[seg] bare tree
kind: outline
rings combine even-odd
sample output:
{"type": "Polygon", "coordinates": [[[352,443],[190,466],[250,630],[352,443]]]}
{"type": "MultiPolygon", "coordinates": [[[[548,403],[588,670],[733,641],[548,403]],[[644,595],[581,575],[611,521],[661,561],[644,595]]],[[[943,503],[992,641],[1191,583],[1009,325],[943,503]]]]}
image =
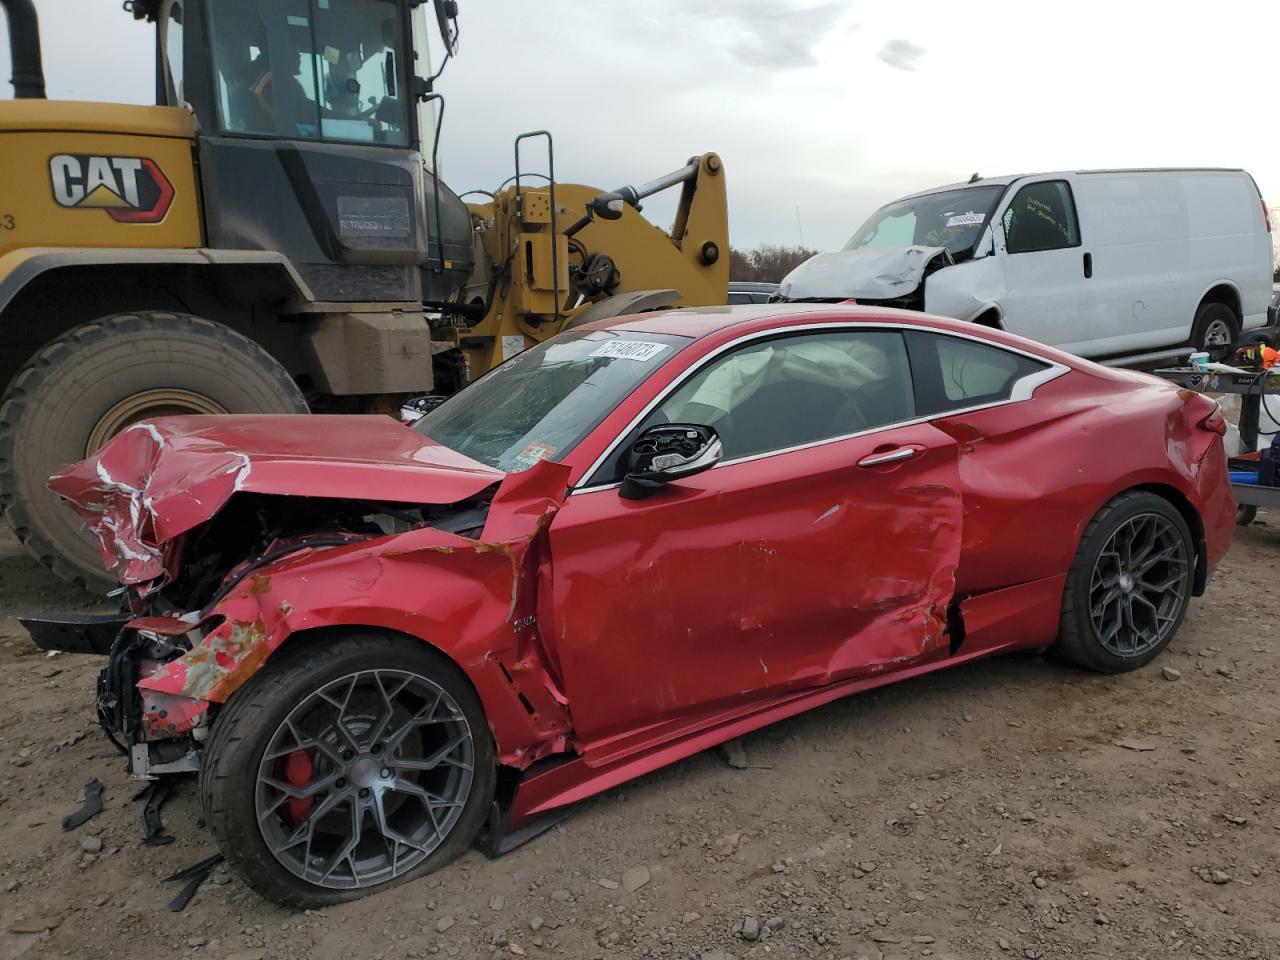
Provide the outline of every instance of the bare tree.
{"type": "Polygon", "coordinates": [[[818,251],[802,247],[787,247],[776,245],[765,245],[753,250],[746,251],[730,248],[730,279],[737,281],[780,282],[789,272],[801,263],[815,255],[818,251]]]}

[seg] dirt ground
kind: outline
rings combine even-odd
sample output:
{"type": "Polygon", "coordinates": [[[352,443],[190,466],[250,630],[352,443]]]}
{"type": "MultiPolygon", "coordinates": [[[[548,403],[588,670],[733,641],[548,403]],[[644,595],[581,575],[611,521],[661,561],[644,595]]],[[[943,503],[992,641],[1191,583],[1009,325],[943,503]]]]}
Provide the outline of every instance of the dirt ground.
{"type": "Polygon", "coordinates": [[[213,852],[189,783],[164,810],[171,846],[143,847],[139,809],[119,758],[98,734],[91,709],[95,659],[37,652],[14,617],[23,610],[89,608],[94,603],[36,567],[7,534],[0,534],[0,957],[135,958],[209,957],[242,960],[432,957],[702,958],[789,957],[838,958],[1280,957],[1280,647],[1275,640],[1280,514],[1243,531],[1206,596],[1197,602],[1169,651],[1147,669],[1115,678],[1091,675],[1039,658],[1006,656],[830,705],[745,739],[750,769],[732,769],[718,750],[703,754],[595,799],[553,832],[495,862],[473,852],[436,875],[370,899],[319,913],[294,914],[265,903],[234,878],[217,872],[183,914],[165,908],[181,885],[162,878],[213,852]],[[60,832],[60,818],[79,807],[83,784],[95,776],[106,785],[104,813],[72,833],[60,832]]]}

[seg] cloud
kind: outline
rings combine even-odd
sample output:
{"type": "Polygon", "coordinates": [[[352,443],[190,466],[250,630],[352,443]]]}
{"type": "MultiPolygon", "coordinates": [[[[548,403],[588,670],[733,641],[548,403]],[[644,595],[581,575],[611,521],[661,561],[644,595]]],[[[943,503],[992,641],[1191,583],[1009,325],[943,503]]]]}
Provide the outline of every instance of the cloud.
{"type": "Polygon", "coordinates": [[[912,72],[916,67],[918,61],[925,52],[925,48],[916,45],[904,39],[896,38],[886,42],[877,53],[878,58],[894,68],[912,72]]]}
{"type": "Polygon", "coordinates": [[[842,27],[842,22],[851,10],[844,0],[786,5],[766,0],[733,0],[694,15],[716,27],[717,38],[733,57],[744,65],[774,70],[797,69],[814,65],[817,61],[814,49],[828,34],[842,27]]]}

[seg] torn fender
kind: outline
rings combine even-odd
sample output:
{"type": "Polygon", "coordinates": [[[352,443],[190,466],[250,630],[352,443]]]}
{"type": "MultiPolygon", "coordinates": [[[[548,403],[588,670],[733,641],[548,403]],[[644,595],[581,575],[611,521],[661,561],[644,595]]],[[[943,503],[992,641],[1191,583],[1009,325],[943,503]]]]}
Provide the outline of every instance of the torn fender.
{"type": "Polygon", "coordinates": [[[388,537],[321,551],[304,551],[257,570],[202,616],[226,618],[192,649],[137,683],[143,695],[166,694],[190,701],[223,703],[251,678],[287,639],[306,630],[343,626],[383,628],[416,637],[436,647],[460,666],[474,685],[484,706],[502,762],[521,768],[546,755],[568,749],[572,729],[566,699],[544,653],[536,616],[540,569],[547,563],[545,528],[565,497],[569,468],[545,460],[526,471],[506,477],[495,494],[481,538],[474,540],[426,527],[388,537]]]}
{"type": "Polygon", "coordinates": [[[165,575],[168,542],[216,515],[235,492],[349,499],[354,489],[365,499],[420,504],[447,504],[464,500],[501,481],[506,474],[470,459],[384,416],[305,415],[170,417],[135,425],[122,432],[91,457],[62,469],[50,479],[49,487],[68,502],[98,539],[104,564],[125,584],[141,584],[165,575]]]}

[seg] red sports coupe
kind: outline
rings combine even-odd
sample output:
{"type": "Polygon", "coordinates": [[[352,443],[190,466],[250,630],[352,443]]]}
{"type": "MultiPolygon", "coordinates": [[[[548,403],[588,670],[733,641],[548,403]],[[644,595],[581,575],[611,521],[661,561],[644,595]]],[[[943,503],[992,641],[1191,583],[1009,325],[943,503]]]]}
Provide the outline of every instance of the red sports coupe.
{"type": "Polygon", "coordinates": [[[733,737],[846,695],[1002,651],[1050,649],[1094,671],[1124,671],[1146,664],[1167,645],[1229,546],[1236,516],[1221,443],[1224,421],[1214,402],[1142,374],[1107,369],[994,330],[900,311],[817,304],[686,310],[625,317],[578,327],[528,349],[408,426],[384,416],[180,417],[136,425],[50,482],[101,539],[104,558],[128,588],[128,616],[28,620],[40,645],[106,654],[97,700],[104,726],[140,776],[199,771],[205,816],[230,864],[260,893],[283,904],[314,907],[377,890],[437,868],[477,840],[492,854],[526,840],[582,799],[733,737]]]}

